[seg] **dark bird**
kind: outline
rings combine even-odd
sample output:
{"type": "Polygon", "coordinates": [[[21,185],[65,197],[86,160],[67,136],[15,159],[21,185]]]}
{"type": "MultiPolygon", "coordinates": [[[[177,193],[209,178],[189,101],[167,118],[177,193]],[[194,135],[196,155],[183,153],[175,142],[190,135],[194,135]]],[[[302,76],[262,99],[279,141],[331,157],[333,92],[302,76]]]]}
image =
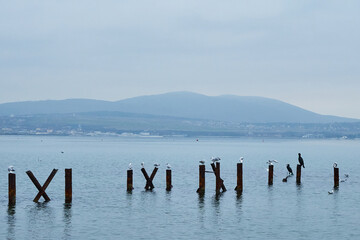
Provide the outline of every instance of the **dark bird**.
{"type": "Polygon", "coordinates": [[[302,157],[301,158],[301,153],[298,153],[298,159],[300,166],[303,166],[301,167],[305,168],[304,163],[304,161],[302,157]]]}
{"type": "Polygon", "coordinates": [[[287,167],[286,165],[288,172],[289,175],[293,175],[293,172],[289,164],[287,164],[287,167]]]}

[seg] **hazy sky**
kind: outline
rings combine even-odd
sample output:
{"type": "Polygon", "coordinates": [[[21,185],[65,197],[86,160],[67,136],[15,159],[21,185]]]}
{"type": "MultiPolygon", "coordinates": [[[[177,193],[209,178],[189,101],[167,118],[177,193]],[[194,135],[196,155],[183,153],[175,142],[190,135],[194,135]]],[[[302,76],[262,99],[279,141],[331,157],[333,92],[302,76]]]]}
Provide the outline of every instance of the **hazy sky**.
{"type": "Polygon", "coordinates": [[[130,97],[174,91],[191,91],[209,95],[232,94],[246,96],[262,96],[278,99],[319,113],[360,118],[360,1],[299,1],[248,1],[213,1],[209,0],[187,1],[151,0],[141,1],[59,1],[0,1],[0,103],[7,102],[33,100],[77,98],[88,98],[108,100],[118,100],[130,97]]]}

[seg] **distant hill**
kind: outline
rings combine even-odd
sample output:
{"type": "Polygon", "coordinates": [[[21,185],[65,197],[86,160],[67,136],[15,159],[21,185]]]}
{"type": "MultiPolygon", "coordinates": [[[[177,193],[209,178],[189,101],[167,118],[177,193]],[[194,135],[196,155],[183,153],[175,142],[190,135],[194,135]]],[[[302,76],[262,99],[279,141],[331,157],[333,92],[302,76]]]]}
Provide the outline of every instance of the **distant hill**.
{"type": "Polygon", "coordinates": [[[282,122],[293,123],[322,123],[345,122],[356,122],[360,120],[333,116],[321,115],[278,100],[260,97],[251,97],[227,95],[219,96],[207,96],[199,94],[187,92],[175,92],[163,94],[137,97],[114,102],[84,99],[53,100],[9,103],[0,104],[0,116],[19,115],[48,114],[78,113],[85,112],[111,112],[111,111],[141,114],[146,114],[162,116],[221,121],[231,122],[268,123],[282,122]]]}

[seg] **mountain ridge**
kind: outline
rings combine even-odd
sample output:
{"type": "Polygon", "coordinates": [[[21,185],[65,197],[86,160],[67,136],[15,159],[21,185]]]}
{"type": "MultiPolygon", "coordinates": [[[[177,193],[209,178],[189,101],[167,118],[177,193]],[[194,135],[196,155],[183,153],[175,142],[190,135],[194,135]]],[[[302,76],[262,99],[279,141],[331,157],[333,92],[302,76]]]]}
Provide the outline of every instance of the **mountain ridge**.
{"type": "Polygon", "coordinates": [[[196,93],[188,92],[171,92],[162,94],[141,96],[115,101],[109,101],[77,98],[75,99],[31,101],[6,103],[0,104],[0,116],[15,115],[49,114],[106,111],[123,112],[187,118],[234,122],[272,123],[273,122],[306,123],[356,122],[360,120],[335,116],[318,114],[279,100],[269,98],[252,96],[223,95],[217,96],[208,96],[196,93]]]}

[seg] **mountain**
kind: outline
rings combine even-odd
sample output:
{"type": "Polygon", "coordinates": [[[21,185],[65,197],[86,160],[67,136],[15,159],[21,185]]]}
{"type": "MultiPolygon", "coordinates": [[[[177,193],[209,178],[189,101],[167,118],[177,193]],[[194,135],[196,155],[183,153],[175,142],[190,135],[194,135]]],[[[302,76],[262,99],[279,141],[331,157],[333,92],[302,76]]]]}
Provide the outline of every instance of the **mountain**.
{"type": "Polygon", "coordinates": [[[318,114],[278,100],[260,97],[253,97],[226,95],[218,96],[209,96],[188,92],[174,92],[164,94],[136,97],[114,102],[84,99],[53,100],[41,101],[8,103],[0,104],[0,116],[19,115],[48,114],[78,113],[102,111],[103,112],[121,112],[185,118],[233,122],[268,123],[280,122],[295,123],[321,123],[344,122],[356,122],[360,120],[318,114]]]}

